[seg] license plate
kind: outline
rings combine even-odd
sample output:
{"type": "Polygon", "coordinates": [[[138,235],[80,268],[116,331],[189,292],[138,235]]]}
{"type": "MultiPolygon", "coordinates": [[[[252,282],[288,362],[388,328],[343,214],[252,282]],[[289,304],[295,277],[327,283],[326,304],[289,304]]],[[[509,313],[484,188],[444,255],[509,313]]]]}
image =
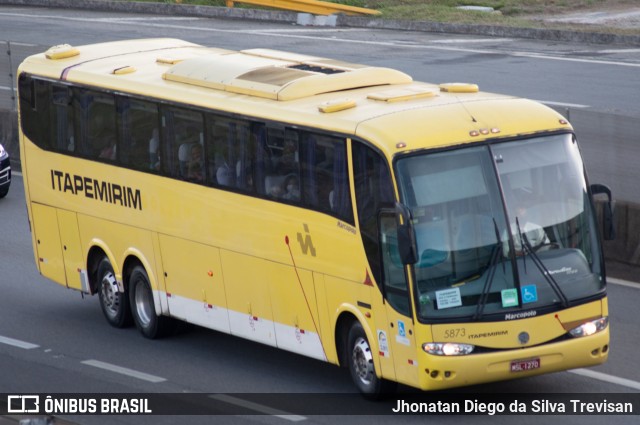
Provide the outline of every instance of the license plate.
{"type": "Polygon", "coordinates": [[[535,358],[533,359],[513,361],[511,362],[510,367],[511,372],[520,372],[532,370],[540,368],[540,358],[535,358]]]}

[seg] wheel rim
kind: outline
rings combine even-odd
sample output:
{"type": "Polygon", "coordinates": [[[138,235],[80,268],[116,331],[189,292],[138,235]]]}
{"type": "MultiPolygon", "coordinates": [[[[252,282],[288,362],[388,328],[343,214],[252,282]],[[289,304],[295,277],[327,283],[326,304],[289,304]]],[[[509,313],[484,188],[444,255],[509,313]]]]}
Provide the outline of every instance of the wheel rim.
{"type": "Polygon", "coordinates": [[[144,327],[148,327],[151,322],[154,313],[152,310],[152,303],[151,292],[147,288],[144,281],[138,281],[135,288],[135,307],[138,319],[139,319],[139,324],[144,327]]]}
{"type": "Polygon", "coordinates": [[[111,317],[116,317],[120,309],[120,295],[116,279],[112,272],[108,272],[104,274],[101,283],[102,302],[106,313],[111,317]]]}
{"type": "Polygon", "coordinates": [[[373,359],[369,345],[366,339],[358,337],[354,345],[352,356],[353,369],[357,378],[361,381],[361,383],[367,386],[371,384],[374,373],[373,359]]]}

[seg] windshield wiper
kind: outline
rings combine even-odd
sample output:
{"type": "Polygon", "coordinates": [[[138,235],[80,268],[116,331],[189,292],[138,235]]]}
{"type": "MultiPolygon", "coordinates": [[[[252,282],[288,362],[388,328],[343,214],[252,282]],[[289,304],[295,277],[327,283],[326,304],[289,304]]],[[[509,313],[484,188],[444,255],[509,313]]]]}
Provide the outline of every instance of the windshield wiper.
{"type": "MultiPolygon", "coordinates": [[[[521,241],[525,241],[522,245],[528,252],[532,259],[534,264],[542,274],[559,298],[561,299],[563,307],[567,308],[569,304],[568,299],[557,282],[553,277],[548,269],[540,259],[534,250],[526,234],[522,232],[519,223],[518,217],[516,217],[516,223],[521,241]]],[[[523,262],[525,269],[526,274],[526,257],[523,257],[523,262]]]]}
{"type": "MultiPolygon", "coordinates": [[[[494,228],[497,241],[489,263],[485,270],[489,269],[489,275],[488,275],[482,290],[481,296],[478,302],[477,308],[472,320],[477,320],[482,317],[485,305],[486,305],[490,290],[495,274],[495,266],[502,250],[502,244],[500,240],[498,228],[495,218],[493,218],[494,228]]],[[[505,270],[505,266],[503,261],[503,273],[505,270]]]]}

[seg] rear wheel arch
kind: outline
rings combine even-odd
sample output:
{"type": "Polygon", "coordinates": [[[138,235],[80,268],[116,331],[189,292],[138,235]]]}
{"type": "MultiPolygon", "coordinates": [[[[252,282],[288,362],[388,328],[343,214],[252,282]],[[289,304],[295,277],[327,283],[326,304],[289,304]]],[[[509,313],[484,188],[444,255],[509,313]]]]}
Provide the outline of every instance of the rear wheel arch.
{"type": "Polygon", "coordinates": [[[177,322],[173,319],[162,314],[159,304],[159,298],[154,296],[153,285],[148,272],[149,268],[145,266],[141,260],[134,256],[129,256],[125,262],[123,275],[128,287],[128,295],[133,321],[138,329],[144,337],[151,339],[161,338],[169,335],[176,330],[177,322]]]}

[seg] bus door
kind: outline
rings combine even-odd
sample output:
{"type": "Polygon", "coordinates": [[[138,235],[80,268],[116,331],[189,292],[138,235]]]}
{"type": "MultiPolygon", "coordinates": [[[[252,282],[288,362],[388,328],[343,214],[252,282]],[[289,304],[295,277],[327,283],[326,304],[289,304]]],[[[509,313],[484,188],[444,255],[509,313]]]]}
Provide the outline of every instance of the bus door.
{"type": "Polygon", "coordinates": [[[405,268],[398,254],[396,214],[395,209],[385,209],[395,203],[395,196],[388,163],[382,154],[364,143],[353,141],[352,147],[353,177],[357,208],[358,224],[364,248],[373,279],[378,285],[383,296],[382,305],[374,306],[376,312],[384,311],[387,321],[380,320],[381,313],[376,313],[376,335],[379,351],[381,370],[384,377],[390,376],[389,365],[393,364],[397,381],[412,385],[417,384],[417,353],[416,349],[414,323],[412,319],[410,297],[405,276],[405,268]]]}
{"type": "Polygon", "coordinates": [[[399,251],[397,213],[389,211],[381,213],[379,217],[381,261],[381,288],[383,295],[387,320],[386,327],[386,339],[387,345],[382,344],[378,334],[378,342],[381,356],[386,355],[386,349],[393,360],[397,381],[414,386],[418,386],[418,365],[417,350],[410,292],[405,271],[406,267],[403,262],[399,251]]]}

